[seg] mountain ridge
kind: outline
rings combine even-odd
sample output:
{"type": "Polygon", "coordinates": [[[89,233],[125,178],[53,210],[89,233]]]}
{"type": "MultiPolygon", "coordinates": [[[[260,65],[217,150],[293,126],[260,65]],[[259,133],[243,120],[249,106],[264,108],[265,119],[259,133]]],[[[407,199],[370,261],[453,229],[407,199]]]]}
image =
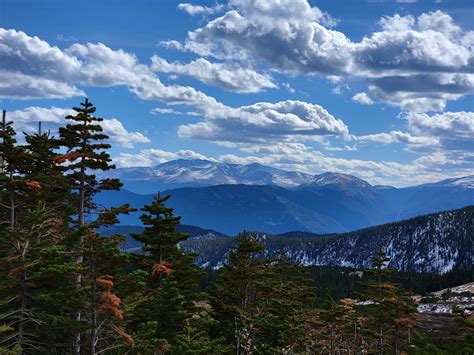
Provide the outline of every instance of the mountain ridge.
{"type": "MultiPolygon", "coordinates": [[[[379,246],[383,247],[390,259],[387,267],[402,271],[433,272],[441,274],[449,271],[456,267],[472,267],[472,254],[474,230],[474,205],[460,209],[419,216],[398,222],[389,223],[346,233],[325,235],[306,235],[300,232],[287,233],[286,235],[271,235],[264,233],[260,233],[260,239],[266,246],[267,254],[277,253],[281,250],[285,251],[289,258],[296,263],[306,265],[330,265],[347,266],[359,268],[369,268],[374,250],[379,246]]],[[[212,239],[202,240],[197,239],[183,242],[179,245],[187,252],[197,253],[196,263],[203,267],[218,268],[222,266],[230,248],[235,244],[235,238],[223,237],[217,237],[212,239]]]]}
{"type": "MultiPolygon", "coordinates": [[[[138,167],[120,168],[98,174],[99,178],[107,177],[120,178],[124,184],[124,188],[132,192],[143,194],[148,194],[166,190],[184,187],[203,187],[227,184],[274,185],[286,188],[293,188],[313,186],[351,184],[366,188],[381,189],[401,189],[387,185],[371,185],[366,181],[353,175],[337,172],[326,172],[319,174],[312,174],[275,168],[257,163],[245,164],[223,163],[200,159],[178,159],[162,163],[152,167],[138,167]]],[[[422,184],[416,186],[431,186],[435,185],[452,186],[459,186],[469,188],[474,188],[474,175],[454,178],[432,183],[422,184]]]]}

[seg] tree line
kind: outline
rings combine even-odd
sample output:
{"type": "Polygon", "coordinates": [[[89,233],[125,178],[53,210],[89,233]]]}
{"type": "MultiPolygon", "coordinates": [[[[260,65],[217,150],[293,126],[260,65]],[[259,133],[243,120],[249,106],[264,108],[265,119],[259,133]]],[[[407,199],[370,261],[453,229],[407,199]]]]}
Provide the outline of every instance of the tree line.
{"type": "MultiPolygon", "coordinates": [[[[111,147],[92,103],[86,99],[66,119],[67,125],[59,128],[58,137],[42,131],[26,135],[21,143],[4,110],[0,134],[0,354],[318,354],[381,354],[409,352],[431,354],[451,350],[436,347],[427,336],[416,330],[416,307],[409,293],[401,286],[388,280],[387,260],[382,249],[374,251],[373,269],[367,271],[371,276],[361,283],[360,292],[353,297],[336,300],[329,294],[323,298],[318,297],[307,269],[291,263],[283,252],[273,257],[262,258],[263,245],[255,234],[243,232],[238,238],[237,246],[229,252],[228,260],[203,293],[199,287],[204,271],[193,265],[194,255],[183,253],[178,244],[188,236],[175,230],[181,219],[165,204],[169,197],[158,194],[150,205],[141,206],[144,230],[130,237],[142,245],[141,251],[125,253],[119,248],[126,237],[122,235],[104,236],[99,231],[118,223],[120,215],[136,211],[129,204],[106,209],[94,202],[94,196],[102,191],[120,189],[121,183],[116,179],[97,179],[96,173],[115,168],[108,152],[111,147]]],[[[472,352],[472,336],[468,332],[452,344],[460,349],[472,352]]],[[[472,329],[470,321],[463,318],[463,328],[472,329]]]]}

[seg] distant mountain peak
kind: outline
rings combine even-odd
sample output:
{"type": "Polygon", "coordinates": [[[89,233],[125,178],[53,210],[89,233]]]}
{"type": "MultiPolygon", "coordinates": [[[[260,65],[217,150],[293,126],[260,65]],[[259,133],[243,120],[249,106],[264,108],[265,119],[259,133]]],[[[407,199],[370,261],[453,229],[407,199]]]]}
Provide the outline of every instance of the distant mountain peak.
{"type": "Polygon", "coordinates": [[[454,178],[441,181],[437,183],[431,184],[427,184],[429,185],[446,186],[461,187],[470,189],[474,189],[474,175],[469,175],[467,176],[458,178],[454,178]]]}
{"type": "Polygon", "coordinates": [[[334,172],[327,172],[322,174],[316,175],[313,181],[321,185],[328,184],[349,184],[354,183],[365,186],[370,187],[371,185],[367,182],[363,180],[352,175],[342,173],[334,172]]]}

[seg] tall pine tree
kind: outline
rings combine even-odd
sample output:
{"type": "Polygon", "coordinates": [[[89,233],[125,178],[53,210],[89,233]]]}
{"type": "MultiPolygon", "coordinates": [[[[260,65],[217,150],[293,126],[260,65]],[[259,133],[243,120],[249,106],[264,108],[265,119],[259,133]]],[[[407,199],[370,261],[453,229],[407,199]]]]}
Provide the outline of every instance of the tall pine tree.
{"type": "MultiPolygon", "coordinates": [[[[74,222],[77,229],[74,234],[77,238],[77,244],[75,248],[78,271],[76,279],[76,286],[79,291],[83,284],[82,276],[84,268],[91,267],[90,263],[83,264],[84,258],[85,238],[92,233],[92,228],[98,228],[102,224],[107,225],[116,222],[115,214],[120,213],[127,213],[129,209],[128,205],[108,210],[99,210],[93,199],[94,195],[104,190],[118,190],[122,183],[117,179],[111,179],[97,180],[93,172],[113,169],[110,156],[107,151],[111,146],[106,141],[109,137],[103,133],[103,129],[100,123],[104,120],[93,115],[96,109],[87,97],[80,107],[74,107],[75,115],[70,115],[65,118],[71,123],[59,129],[61,144],[67,152],[55,160],[63,164],[63,170],[69,179],[73,193],[71,202],[75,209],[76,218],[74,222]],[[94,215],[98,217],[94,221],[94,215]]],[[[94,353],[97,342],[95,338],[96,331],[92,330],[88,343],[90,352],[94,353]]],[[[74,353],[81,354],[82,341],[80,332],[75,339],[74,353]]],[[[95,329],[97,325],[93,316],[88,320],[89,328],[95,329]]],[[[83,310],[79,309],[75,317],[79,323],[83,319],[83,310]]],[[[97,290],[96,280],[92,278],[93,287],[88,291],[97,290]]],[[[97,297],[91,296],[94,300],[92,307],[98,308],[97,297]]],[[[85,294],[83,289],[79,294],[85,294]]],[[[89,269],[86,273],[91,274],[89,269]]]]}
{"type": "Polygon", "coordinates": [[[161,197],[158,193],[151,204],[144,206],[141,219],[145,227],[142,233],[131,235],[134,239],[142,243],[142,253],[133,255],[135,271],[131,275],[134,284],[142,286],[132,291],[129,295],[130,312],[134,314],[128,321],[128,327],[136,336],[138,351],[146,352],[162,351],[169,348],[175,344],[176,336],[184,330],[185,320],[190,317],[193,310],[193,302],[196,298],[198,282],[200,273],[193,263],[193,256],[184,254],[178,246],[179,242],[187,239],[188,235],[176,232],[176,228],[180,221],[180,217],[174,216],[172,208],[166,207],[165,203],[170,196],[161,197]]]}

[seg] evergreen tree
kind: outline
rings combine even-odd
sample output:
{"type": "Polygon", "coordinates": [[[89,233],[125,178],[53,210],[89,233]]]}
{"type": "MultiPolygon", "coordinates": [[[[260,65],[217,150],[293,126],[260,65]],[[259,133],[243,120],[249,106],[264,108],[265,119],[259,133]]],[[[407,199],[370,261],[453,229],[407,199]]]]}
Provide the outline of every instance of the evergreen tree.
{"type": "Polygon", "coordinates": [[[172,350],[172,354],[197,355],[204,355],[211,354],[216,355],[232,353],[232,348],[226,342],[225,338],[221,337],[214,338],[209,334],[212,334],[218,326],[218,322],[210,316],[205,306],[192,317],[185,320],[185,325],[183,330],[176,338],[176,343],[172,350]]]}
{"type": "Polygon", "coordinates": [[[26,164],[27,166],[27,185],[30,187],[27,201],[31,201],[34,206],[39,200],[43,203],[46,209],[52,211],[57,217],[69,222],[75,210],[70,205],[70,189],[69,178],[63,174],[63,169],[56,161],[61,161],[62,157],[56,152],[60,145],[59,140],[49,134],[51,132],[41,132],[41,125],[40,123],[38,132],[34,134],[28,134],[24,133],[26,142],[25,148],[28,153],[26,164]]]}
{"type": "Polygon", "coordinates": [[[67,350],[67,342],[71,340],[70,335],[74,332],[69,315],[72,308],[71,303],[73,295],[70,291],[67,275],[71,275],[72,266],[68,261],[68,257],[58,241],[61,237],[62,228],[58,221],[43,205],[39,204],[36,209],[30,211],[25,217],[21,225],[9,229],[5,232],[0,234],[0,300],[1,321],[6,323],[12,329],[2,340],[5,346],[11,347],[18,346],[25,353],[43,353],[56,349],[67,350]]]}
{"type": "Polygon", "coordinates": [[[170,196],[162,197],[158,194],[150,205],[144,206],[141,219],[145,227],[141,234],[133,234],[132,237],[143,244],[141,254],[135,254],[133,265],[135,270],[131,276],[135,283],[142,286],[128,294],[128,303],[132,305],[130,310],[133,315],[128,322],[128,327],[135,335],[137,342],[137,349],[145,352],[171,348],[175,344],[176,336],[183,332],[185,319],[191,317],[194,310],[193,302],[197,295],[197,287],[200,273],[193,263],[193,256],[184,254],[178,247],[179,242],[187,239],[187,235],[175,231],[181,217],[173,216],[173,209],[166,207],[165,203],[170,196]]]}
{"type": "Polygon", "coordinates": [[[23,147],[17,145],[16,136],[12,121],[6,121],[6,112],[4,109],[0,129],[0,136],[1,140],[0,145],[0,197],[1,211],[0,230],[10,227],[14,227],[18,219],[18,211],[20,204],[19,200],[25,187],[25,182],[23,178],[27,153],[23,147]]]}
{"type": "Polygon", "coordinates": [[[304,311],[311,303],[313,291],[305,274],[298,268],[290,264],[286,258],[263,258],[264,246],[258,240],[256,235],[243,232],[237,239],[237,248],[230,253],[228,263],[224,266],[215,282],[209,289],[210,300],[216,318],[221,324],[222,335],[226,337],[228,342],[234,344],[235,352],[243,354],[259,353],[268,354],[283,352],[295,352],[301,350],[305,342],[305,330],[304,311]]]}
{"type": "Polygon", "coordinates": [[[416,317],[416,307],[409,293],[398,285],[385,281],[384,277],[393,271],[385,269],[385,264],[389,261],[383,249],[379,246],[372,260],[373,268],[367,272],[374,277],[361,284],[362,288],[362,292],[358,295],[360,299],[364,300],[367,304],[360,308],[364,315],[368,317],[368,326],[367,330],[374,341],[371,345],[372,350],[378,353],[393,352],[398,353],[406,344],[410,343],[410,333],[416,317]]]}
{"type": "Polygon", "coordinates": [[[133,346],[134,342],[133,338],[125,332],[122,325],[124,317],[121,298],[115,293],[115,281],[121,277],[123,265],[127,257],[124,253],[120,251],[119,246],[123,241],[123,236],[102,237],[97,233],[89,230],[84,240],[84,263],[81,272],[83,276],[83,286],[80,291],[89,297],[85,300],[87,312],[83,315],[87,323],[87,330],[89,334],[89,343],[82,346],[83,351],[88,351],[93,354],[111,351],[124,346],[133,346]]]}
{"type": "Polygon", "coordinates": [[[64,248],[66,236],[68,211],[66,207],[67,185],[61,171],[54,161],[55,155],[52,151],[58,146],[48,134],[26,135],[27,146],[17,146],[14,137],[15,133],[10,122],[3,120],[1,130],[3,136],[2,143],[2,185],[7,191],[7,197],[10,201],[10,223],[1,223],[9,226],[0,237],[1,272],[6,274],[10,283],[2,284],[0,292],[4,301],[2,312],[3,316],[9,319],[12,331],[8,343],[19,345],[24,353],[30,347],[37,351],[41,349],[65,349],[73,328],[69,318],[73,296],[70,279],[72,270],[70,262],[71,258],[64,248]],[[57,191],[57,182],[61,180],[61,190],[57,191]]]}
{"type": "Polygon", "coordinates": [[[309,348],[310,352],[318,352],[330,354],[351,353],[361,353],[361,345],[363,342],[360,334],[361,322],[356,312],[354,300],[348,299],[343,299],[337,302],[327,293],[326,299],[321,308],[312,310],[313,315],[309,323],[310,325],[309,348]]]}
{"type": "MultiPolygon", "coordinates": [[[[83,270],[85,236],[90,235],[92,228],[98,228],[102,225],[108,225],[117,222],[116,214],[121,213],[126,213],[130,211],[129,204],[107,210],[99,210],[92,197],[97,193],[104,190],[118,190],[122,183],[117,179],[106,179],[98,181],[93,173],[97,171],[106,171],[114,168],[107,150],[112,146],[105,142],[109,137],[104,133],[100,123],[104,119],[93,116],[96,109],[87,97],[80,107],[73,108],[78,114],[65,117],[71,123],[59,129],[61,144],[66,150],[65,154],[55,159],[59,163],[68,163],[63,165],[63,170],[68,178],[73,192],[71,200],[77,218],[74,222],[77,228],[74,234],[77,238],[77,244],[75,248],[78,271],[76,278],[76,286],[79,291],[83,285],[81,268],[83,270]],[[91,221],[94,215],[99,216],[95,220],[91,221]]],[[[80,354],[82,342],[80,332],[75,339],[74,352],[80,354]]],[[[89,340],[90,351],[94,354],[97,343],[94,334],[94,329],[89,340]]],[[[75,317],[77,321],[81,323],[83,311],[79,309],[76,313],[75,317]]],[[[94,317],[88,320],[90,329],[97,328],[94,317]]],[[[90,281],[94,284],[89,291],[97,290],[96,280],[93,276],[90,281]]],[[[97,308],[99,304],[95,303],[90,306],[97,308]]],[[[85,263],[86,267],[91,267],[92,263],[85,263]]],[[[98,300],[94,295],[91,299],[98,300]]],[[[80,294],[84,294],[83,290],[80,294]]]]}

